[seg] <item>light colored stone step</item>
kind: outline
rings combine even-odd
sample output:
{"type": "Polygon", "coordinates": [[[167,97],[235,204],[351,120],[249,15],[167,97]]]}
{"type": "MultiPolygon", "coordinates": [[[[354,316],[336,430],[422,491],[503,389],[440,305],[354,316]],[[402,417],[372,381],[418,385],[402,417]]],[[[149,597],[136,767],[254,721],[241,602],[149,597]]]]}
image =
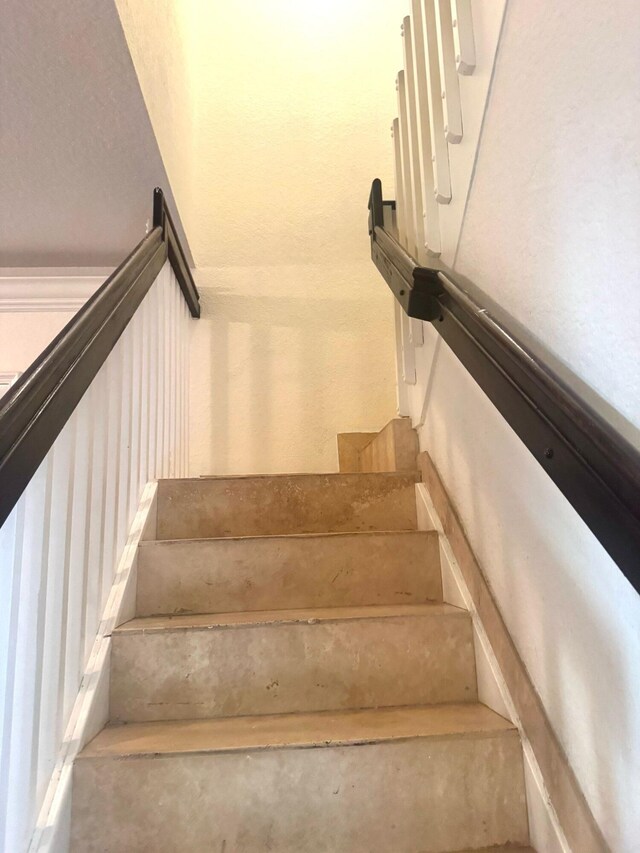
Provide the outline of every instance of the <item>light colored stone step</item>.
{"type": "Polygon", "coordinates": [[[126,721],[201,718],[468,701],[476,701],[477,694],[471,622],[468,612],[445,604],[429,604],[255,612],[138,618],[113,631],[111,661],[111,719],[126,721]]]}
{"type": "Polygon", "coordinates": [[[75,764],[72,804],[72,853],[116,853],[223,851],[237,853],[330,853],[433,853],[528,841],[521,749],[516,728],[484,706],[474,704],[214,720],[137,724],[106,728],[81,754],[75,764]]]}
{"type": "Polygon", "coordinates": [[[325,474],[231,477],[160,480],[158,486],[157,517],[157,539],[199,538],[277,535],[299,533],[313,533],[416,529],[415,484],[419,478],[418,474],[404,473],[392,474],[325,474]]]}
{"type": "Polygon", "coordinates": [[[154,541],[142,542],[138,554],[137,583],[137,615],[144,616],[157,614],[202,613],[320,607],[335,607],[401,603],[410,604],[442,599],[438,535],[434,532],[411,531],[344,534],[309,534],[286,536],[154,541]]]}

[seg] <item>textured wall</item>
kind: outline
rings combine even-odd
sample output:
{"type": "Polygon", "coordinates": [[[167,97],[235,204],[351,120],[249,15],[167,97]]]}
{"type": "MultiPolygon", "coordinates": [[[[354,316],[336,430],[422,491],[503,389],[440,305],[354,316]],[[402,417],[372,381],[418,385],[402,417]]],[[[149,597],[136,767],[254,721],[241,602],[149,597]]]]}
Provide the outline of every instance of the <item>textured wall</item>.
{"type": "MultiPolygon", "coordinates": [[[[640,419],[640,311],[638,254],[640,227],[637,124],[638,120],[640,6],[629,0],[509,3],[457,258],[457,267],[509,312],[582,379],[587,393],[630,439],[637,442],[640,419]]],[[[638,803],[640,799],[640,598],[525,448],[446,347],[430,329],[418,369],[427,390],[425,422],[420,434],[422,448],[429,450],[455,502],[511,632],[595,816],[613,851],[624,853],[638,850],[638,803]]]]}
{"type": "Polygon", "coordinates": [[[194,215],[193,191],[195,128],[194,100],[196,92],[190,81],[191,67],[191,19],[187,12],[188,3],[171,0],[114,0],[158,144],[171,188],[186,231],[190,237],[193,231],[192,222],[188,217],[194,215]]]}
{"type": "Polygon", "coordinates": [[[117,0],[148,107],[175,190],[196,262],[196,280],[203,297],[203,319],[193,326],[191,440],[193,473],[336,469],[335,434],[340,431],[380,428],[395,412],[392,311],[389,298],[369,259],[366,207],[370,183],[377,174],[391,186],[390,122],[396,110],[393,80],[402,60],[399,27],[409,4],[403,0],[303,3],[292,0],[253,0],[242,5],[195,0],[164,4],[159,16],[155,4],[117,0]],[[191,118],[162,108],[166,99],[177,104],[189,84],[191,118]],[[178,31],[183,42],[158,54],[157,47],[178,31]],[[185,44],[188,71],[179,68],[185,44]]]}

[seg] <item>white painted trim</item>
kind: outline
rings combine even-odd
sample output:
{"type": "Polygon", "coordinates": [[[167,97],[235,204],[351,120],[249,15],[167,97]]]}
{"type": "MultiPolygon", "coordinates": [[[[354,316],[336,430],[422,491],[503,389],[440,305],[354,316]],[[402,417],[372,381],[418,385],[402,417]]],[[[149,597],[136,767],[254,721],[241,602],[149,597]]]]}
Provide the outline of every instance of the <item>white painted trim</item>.
{"type": "Polygon", "coordinates": [[[0,276],[0,312],[76,312],[105,280],[106,275],[77,275],[58,275],[0,276]]]}
{"type": "Polygon", "coordinates": [[[28,853],[68,853],[71,807],[71,793],[73,762],[80,751],[107,724],[109,713],[109,678],[112,629],[135,616],[138,546],[141,541],[155,538],[157,481],[147,483],[143,491],[138,509],[131,526],[80,687],[31,841],[28,853]]]}
{"type": "Polygon", "coordinates": [[[21,372],[17,371],[9,371],[7,372],[0,372],[0,386],[6,386],[7,390],[14,383],[21,374],[21,372]]]}
{"type": "Polygon", "coordinates": [[[512,721],[518,728],[523,749],[525,781],[531,847],[545,853],[572,853],[553,806],[532,746],[524,730],[506,682],[467,585],[425,484],[417,483],[416,490],[418,528],[422,530],[434,530],[439,534],[444,602],[469,610],[473,625],[479,700],[497,713],[512,721]]]}

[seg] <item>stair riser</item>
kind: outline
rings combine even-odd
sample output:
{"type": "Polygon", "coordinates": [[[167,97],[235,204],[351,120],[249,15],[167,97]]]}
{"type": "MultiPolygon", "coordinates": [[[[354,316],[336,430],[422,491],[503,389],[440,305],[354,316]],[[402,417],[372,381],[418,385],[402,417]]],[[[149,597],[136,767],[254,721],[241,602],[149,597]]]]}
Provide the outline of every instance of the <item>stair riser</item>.
{"type": "Polygon", "coordinates": [[[177,850],[194,850],[295,853],[366,853],[380,851],[432,853],[528,841],[520,744],[514,732],[495,737],[429,738],[354,747],[291,749],[209,755],[198,754],[131,760],[81,760],[75,765],[71,848],[74,853],[143,853],[173,853],[177,850]]]}
{"type": "Polygon", "coordinates": [[[442,598],[438,537],[435,533],[399,533],[190,541],[177,541],[143,544],[138,555],[137,615],[142,616],[158,614],[198,613],[390,604],[417,604],[442,598]]]}
{"type": "Polygon", "coordinates": [[[401,617],[209,629],[119,634],[113,636],[111,683],[111,719],[126,721],[181,719],[307,711],[475,701],[477,697],[471,623],[468,613],[433,617],[401,617]]]}
{"type": "Polygon", "coordinates": [[[409,418],[393,419],[359,453],[359,471],[366,472],[412,471],[417,469],[417,457],[419,450],[418,438],[409,418]]]}
{"type": "Polygon", "coordinates": [[[416,530],[415,475],[364,474],[360,475],[320,475],[194,480],[164,480],[159,482],[157,539],[175,539],[229,536],[254,536],[378,530],[416,530]]]}

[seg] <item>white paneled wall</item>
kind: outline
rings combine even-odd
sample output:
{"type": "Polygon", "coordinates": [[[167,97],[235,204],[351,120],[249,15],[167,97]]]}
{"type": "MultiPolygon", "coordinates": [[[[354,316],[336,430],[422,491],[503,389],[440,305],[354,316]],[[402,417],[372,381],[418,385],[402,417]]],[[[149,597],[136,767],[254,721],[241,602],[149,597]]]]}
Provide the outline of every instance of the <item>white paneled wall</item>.
{"type": "MultiPolygon", "coordinates": [[[[411,14],[402,20],[404,66],[396,78],[398,113],[392,124],[393,149],[395,165],[396,230],[399,242],[420,265],[428,266],[430,258],[441,257],[445,264],[453,267],[482,124],[505,7],[504,0],[409,0],[411,14]]],[[[428,387],[428,376],[423,368],[431,354],[415,348],[424,346],[423,322],[408,318],[396,305],[396,335],[399,414],[412,415],[415,425],[420,425],[423,400],[428,387]]]]}
{"type": "Polygon", "coordinates": [[[0,820],[0,850],[15,853],[26,850],[51,777],[113,580],[115,569],[145,484],[152,478],[186,476],[188,455],[188,331],[191,318],[171,268],[167,262],[0,531],[0,820]]]}

